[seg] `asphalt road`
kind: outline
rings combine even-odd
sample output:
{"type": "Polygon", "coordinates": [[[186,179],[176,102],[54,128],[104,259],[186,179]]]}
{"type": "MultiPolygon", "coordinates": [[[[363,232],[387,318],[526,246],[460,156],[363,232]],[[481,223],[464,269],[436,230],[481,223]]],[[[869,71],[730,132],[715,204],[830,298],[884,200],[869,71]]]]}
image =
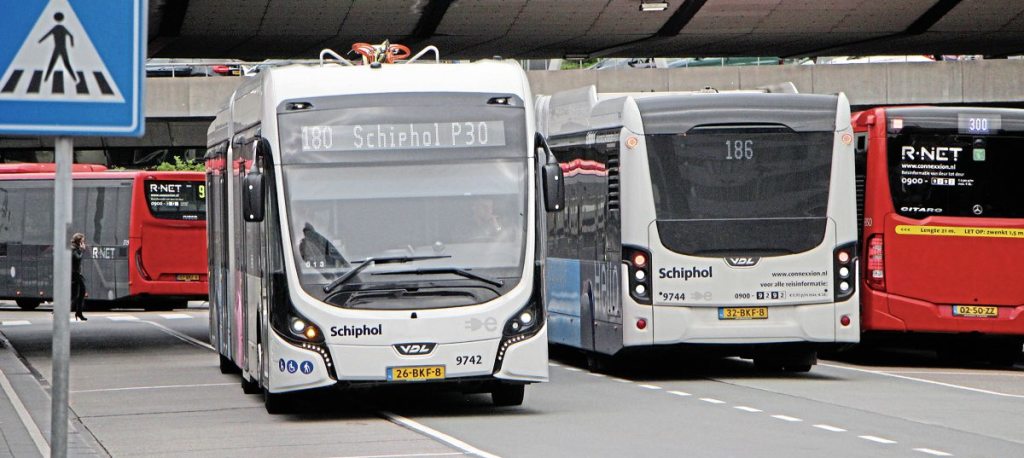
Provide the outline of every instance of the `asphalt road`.
{"type": "MultiPolygon", "coordinates": [[[[92,313],[88,322],[72,323],[71,407],[102,452],[118,457],[143,455],[400,457],[475,454],[487,456],[676,456],[698,457],[945,456],[1024,457],[1024,365],[1006,371],[984,367],[944,367],[928,353],[882,352],[846,362],[824,361],[807,374],[759,374],[748,361],[733,359],[703,361],[680,357],[631,358],[607,373],[590,373],[575,353],[555,351],[550,383],[530,386],[523,408],[493,408],[487,395],[468,395],[420,389],[383,390],[321,394],[305,401],[306,414],[268,416],[258,396],[243,395],[236,377],[218,373],[216,355],[207,347],[207,312],[204,308],[164,313],[135,311],[92,313]]],[[[26,312],[0,307],[0,329],[44,381],[49,379],[50,312],[26,312]]]]}

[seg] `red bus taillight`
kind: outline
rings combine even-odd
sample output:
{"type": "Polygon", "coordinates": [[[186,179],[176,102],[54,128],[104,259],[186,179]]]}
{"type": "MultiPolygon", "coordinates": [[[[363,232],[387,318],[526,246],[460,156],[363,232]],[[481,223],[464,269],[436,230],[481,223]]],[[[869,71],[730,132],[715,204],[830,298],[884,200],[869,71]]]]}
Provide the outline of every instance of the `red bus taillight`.
{"type": "Polygon", "coordinates": [[[874,289],[884,291],[886,287],[885,282],[884,247],[884,242],[883,235],[879,234],[875,234],[868,239],[867,284],[874,289]]]}

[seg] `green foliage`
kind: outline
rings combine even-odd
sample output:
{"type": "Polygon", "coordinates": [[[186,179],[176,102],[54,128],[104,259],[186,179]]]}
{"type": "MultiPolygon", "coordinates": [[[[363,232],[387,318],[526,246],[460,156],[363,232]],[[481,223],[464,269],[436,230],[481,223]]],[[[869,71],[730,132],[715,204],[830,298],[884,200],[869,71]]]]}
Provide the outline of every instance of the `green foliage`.
{"type": "Polygon", "coordinates": [[[577,59],[566,59],[562,61],[561,66],[561,70],[583,69],[593,65],[597,63],[599,59],[597,58],[592,58],[590,59],[585,59],[581,60],[577,59]]]}
{"type": "Polygon", "coordinates": [[[155,170],[160,171],[205,171],[205,163],[183,160],[180,156],[174,156],[173,162],[164,162],[155,167],[155,170]]]}

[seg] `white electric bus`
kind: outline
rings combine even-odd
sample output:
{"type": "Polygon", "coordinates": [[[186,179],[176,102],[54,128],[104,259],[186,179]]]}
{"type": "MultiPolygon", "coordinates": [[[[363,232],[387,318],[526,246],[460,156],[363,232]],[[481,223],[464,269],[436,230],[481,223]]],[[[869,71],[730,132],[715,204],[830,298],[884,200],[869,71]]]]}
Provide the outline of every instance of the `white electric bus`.
{"type": "Polygon", "coordinates": [[[759,369],[803,372],[816,363],[819,348],[859,341],[854,154],[849,103],[844,95],[815,95],[759,91],[622,94],[598,94],[592,86],[537,99],[538,123],[564,173],[566,211],[548,216],[548,257],[545,276],[551,342],[585,350],[598,365],[601,354],[612,355],[627,347],[703,344],[700,350],[751,358],[759,369]]]}
{"type": "Polygon", "coordinates": [[[496,405],[521,405],[526,384],[548,380],[547,337],[541,279],[544,210],[557,208],[562,175],[557,164],[542,164],[550,155],[535,153],[534,109],[526,75],[514,61],[490,61],[468,64],[433,63],[352,65],[343,60],[324,63],[270,68],[241,84],[209,129],[207,157],[211,341],[220,353],[222,372],[240,371],[245,392],[262,392],[269,413],[290,408],[288,393],[329,386],[352,387],[419,382],[455,383],[466,392],[490,392],[496,405]]]}

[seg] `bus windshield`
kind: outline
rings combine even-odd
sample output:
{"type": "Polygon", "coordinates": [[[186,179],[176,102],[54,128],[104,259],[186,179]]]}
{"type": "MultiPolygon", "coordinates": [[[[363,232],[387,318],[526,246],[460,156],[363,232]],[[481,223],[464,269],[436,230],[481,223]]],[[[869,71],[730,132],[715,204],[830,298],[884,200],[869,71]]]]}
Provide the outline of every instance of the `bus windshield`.
{"type": "Polygon", "coordinates": [[[154,217],[161,219],[194,220],[206,220],[206,199],[204,182],[187,181],[146,180],[145,185],[145,195],[147,204],[154,217]]]}
{"type": "Polygon", "coordinates": [[[651,135],[647,138],[652,186],[657,216],[657,227],[663,244],[671,250],[689,255],[722,256],[737,254],[769,256],[802,252],[819,245],[824,237],[832,160],[833,132],[794,132],[786,128],[766,127],[739,128],[694,129],[685,134],[651,135]]]}
{"type": "Polygon", "coordinates": [[[1019,197],[1024,191],[1024,183],[1016,174],[1024,165],[1024,136],[977,136],[947,133],[906,132],[888,137],[888,165],[890,186],[895,209],[902,216],[921,218],[934,215],[966,217],[994,217],[1017,218],[1024,217],[1024,208],[1019,197]]]}
{"type": "MultiPolygon", "coordinates": [[[[373,99],[359,107],[281,116],[283,171],[295,262],[306,290],[318,297],[324,297],[323,287],[355,267],[364,259],[401,256],[433,258],[369,266],[345,285],[365,291],[376,288],[394,290],[398,284],[450,281],[478,284],[494,289],[485,279],[504,279],[493,282],[510,288],[522,274],[526,232],[527,166],[524,110],[506,107],[463,106],[440,99],[417,99],[422,106],[379,107],[373,99]],[[445,275],[446,269],[466,271],[469,275],[445,275]],[[383,275],[401,270],[404,275],[383,275]]],[[[465,305],[483,302],[494,295],[469,293],[459,299],[445,291],[449,297],[400,301],[395,295],[375,299],[369,308],[391,301],[404,303],[383,308],[408,308],[465,305]]]]}

